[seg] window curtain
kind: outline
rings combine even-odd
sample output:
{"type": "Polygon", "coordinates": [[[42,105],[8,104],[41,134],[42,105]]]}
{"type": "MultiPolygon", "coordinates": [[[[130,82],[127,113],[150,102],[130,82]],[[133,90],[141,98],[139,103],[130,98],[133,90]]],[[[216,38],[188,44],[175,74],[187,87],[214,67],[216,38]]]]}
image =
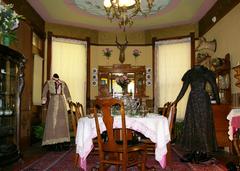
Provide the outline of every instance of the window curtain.
{"type": "Polygon", "coordinates": [[[55,72],[56,73],[58,74],[61,80],[65,81],[68,86],[72,99],[73,102],[80,102],[84,107],[85,113],[86,111],[86,100],[87,66],[87,42],[78,40],[52,37],[52,53],[51,70],[51,74],[52,76],[55,72]]]}
{"type": "Polygon", "coordinates": [[[33,76],[33,105],[41,105],[42,103],[41,99],[42,87],[42,70],[43,62],[43,58],[37,54],[34,55],[34,59],[33,76]]]}
{"type": "MultiPolygon", "coordinates": [[[[190,38],[183,38],[185,39],[169,40],[155,42],[155,83],[154,87],[155,91],[154,96],[155,111],[159,107],[163,107],[166,102],[173,102],[176,98],[182,87],[183,82],[181,81],[182,77],[187,70],[191,68],[191,43],[190,38]]],[[[188,97],[189,88],[185,95],[179,102],[177,106],[177,120],[183,120],[185,113],[186,106],[188,97]]]]}

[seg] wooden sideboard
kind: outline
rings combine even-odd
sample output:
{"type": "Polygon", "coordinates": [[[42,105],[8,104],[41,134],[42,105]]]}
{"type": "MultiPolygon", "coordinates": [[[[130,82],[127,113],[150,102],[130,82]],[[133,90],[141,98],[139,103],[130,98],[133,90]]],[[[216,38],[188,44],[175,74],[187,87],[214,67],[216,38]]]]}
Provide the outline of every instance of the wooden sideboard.
{"type": "Polygon", "coordinates": [[[229,139],[228,134],[228,126],[229,124],[227,119],[227,115],[230,113],[231,109],[231,105],[229,104],[213,104],[212,107],[214,120],[215,124],[215,128],[217,141],[219,147],[229,147],[230,152],[232,152],[232,143],[229,139]]]}

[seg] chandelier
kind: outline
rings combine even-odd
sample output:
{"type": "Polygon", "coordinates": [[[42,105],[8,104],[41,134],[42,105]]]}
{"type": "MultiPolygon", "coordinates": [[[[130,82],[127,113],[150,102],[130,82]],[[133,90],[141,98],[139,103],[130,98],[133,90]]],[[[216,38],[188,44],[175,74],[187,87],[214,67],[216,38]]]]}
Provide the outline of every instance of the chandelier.
{"type": "Polygon", "coordinates": [[[146,0],[148,4],[147,3],[148,8],[148,12],[143,11],[141,7],[141,0],[104,0],[104,7],[106,11],[107,15],[111,22],[115,19],[118,20],[119,27],[125,31],[126,26],[132,26],[133,22],[132,18],[138,14],[139,13],[140,13],[145,16],[150,12],[153,5],[153,1],[155,0],[146,0]]]}

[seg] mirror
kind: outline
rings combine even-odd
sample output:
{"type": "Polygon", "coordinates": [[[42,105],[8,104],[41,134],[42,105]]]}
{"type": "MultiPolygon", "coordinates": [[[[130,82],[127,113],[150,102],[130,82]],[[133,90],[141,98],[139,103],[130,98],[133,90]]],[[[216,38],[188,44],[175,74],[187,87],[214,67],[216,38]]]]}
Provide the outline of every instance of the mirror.
{"type": "Polygon", "coordinates": [[[123,87],[122,87],[115,81],[124,76],[126,76],[125,78],[129,79],[130,82],[127,85],[126,92],[134,97],[140,97],[145,96],[145,92],[146,72],[145,66],[132,66],[129,64],[116,64],[112,66],[99,66],[98,71],[99,85],[99,96],[103,95],[102,94],[102,89],[108,90],[109,94],[110,95],[117,96],[121,96],[123,93],[123,87]]]}
{"type": "Polygon", "coordinates": [[[134,81],[135,83],[134,77],[134,73],[110,73],[110,82],[111,80],[110,89],[108,90],[114,94],[121,94],[123,91],[121,86],[117,83],[116,78],[118,77],[122,77],[120,76],[126,75],[127,77],[130,81],[130,82],[127,86],[127,93],[131,93],[130,94],[134,95],[134,85],[135,87],[134,81]]]}

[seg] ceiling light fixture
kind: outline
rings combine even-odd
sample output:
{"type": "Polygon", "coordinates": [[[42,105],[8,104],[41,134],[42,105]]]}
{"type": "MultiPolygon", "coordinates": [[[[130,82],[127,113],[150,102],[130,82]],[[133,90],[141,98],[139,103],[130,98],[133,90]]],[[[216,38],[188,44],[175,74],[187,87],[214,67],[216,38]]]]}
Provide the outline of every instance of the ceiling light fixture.
{"type": "Polygon", "coordinates": [[[107,15],[111,22],[115,19],[118,20],[119,27],[125,31],[127,25],[128,27],[132,26],[133,22],[132,18],[138,14],[139,13],[140,13],[145,16],[151,11],[153,4],[154,0],[146,0],[147,2],[148,8],[148,12],[143,11],[141,7],[141,0],[104,0],[104,5],[107,15]]]}

